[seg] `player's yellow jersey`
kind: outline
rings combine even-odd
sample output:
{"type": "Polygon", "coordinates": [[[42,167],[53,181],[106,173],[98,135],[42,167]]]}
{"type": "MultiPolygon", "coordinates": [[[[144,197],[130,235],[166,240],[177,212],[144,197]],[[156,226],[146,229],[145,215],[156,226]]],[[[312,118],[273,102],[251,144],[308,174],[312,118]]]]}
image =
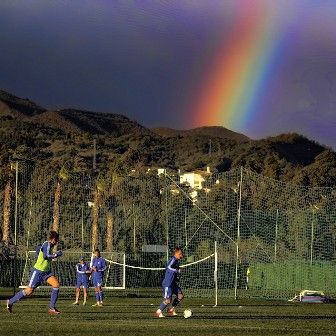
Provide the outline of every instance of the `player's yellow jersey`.
{"type": "Polygon", "coordinates": [[[49,272],[51,269],[51,261],[53,257],[55,257],[52,253],[53,246],[49,243],[51,242],[45,241],[42,245],[39,251],[38,255],[34,268],[40,271],[45,272],[49,272]]]}

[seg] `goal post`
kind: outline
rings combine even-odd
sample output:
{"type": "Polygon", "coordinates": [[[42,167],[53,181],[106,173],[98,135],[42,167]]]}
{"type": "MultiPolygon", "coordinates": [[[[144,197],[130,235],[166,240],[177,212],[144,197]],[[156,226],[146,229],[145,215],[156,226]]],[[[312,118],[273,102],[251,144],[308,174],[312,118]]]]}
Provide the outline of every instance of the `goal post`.
{"type": "MultiPolygon", "coordinates": [[[[218,283],[217,279],[218,273],[218,264],[217,243],[215,246],[215,250],[212,254],[197,260],[183,264],[180,267],[182,271],[179,281],[181,287],[188,297],[193,297],[214,298],[214,306],[217,306],[218,302],[218,283]]],[[[163,276],[164,276],[165,267],[147,267],[131,265],[126,263],[122,264],[112,260],[107,260],[108,263],[124,266],[127,282],[126,290],[145,291],[150,291],[155,288],[160,289],[163,276]],[[139,275],[143,280],[153,278],[157,281],[150,282],[146,281],[140,282],[143,287],[139,287],[139,275]]]]}

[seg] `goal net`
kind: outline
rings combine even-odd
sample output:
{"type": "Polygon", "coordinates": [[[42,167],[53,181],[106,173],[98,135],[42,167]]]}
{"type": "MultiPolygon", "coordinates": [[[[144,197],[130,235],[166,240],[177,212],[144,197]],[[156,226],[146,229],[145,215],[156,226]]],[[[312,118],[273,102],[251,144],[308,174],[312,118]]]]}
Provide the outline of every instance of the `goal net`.
{"type": "MultiPolygon", "coordinates": [[[[214,246],[216,241],[218,252],[218,295],[220,299],[230,298],[278,298],[287,299],[303,288],[320,289],[330,296],[336,296],[335,251],[336,187],[309,187],[281,182],[241,168],[217,174],[198,170],[188,173],[159,174],[153,169],[143,172],[136,170],[121,176],[106,170],[94,174],[73,172],[65,179],[60,178],[60,171],[49,167],[38,167],[20,164],[17,170],[18,180],[14,183],[12,170],[0,175],[0,205],[6,212],[5,241],[17,240],[17,270],[9,265],[0,275],[0,282],[7,287],[12,285],[9,279],[21,279],[24,287],[27,283],[35,252],[25,253],[45,240],[49,229],[57,227],[60,235],[59,247],[67,253],[52,265],[64,288],[73,288],[76,279],[75,266],[83,251],[91,251],[96,247],[103,251],[118,251],[123,253],[114,254],[103,252],[104,259],[111,260],[104,284],[105,288],[126,288],[120,291],[113,291],[113,295],[126,295],[130,293],[159,295],[164,267],[175,246],[183,248],[184,255],[183,264],[187,265],[181,275],[180,284],[188,296],[204,296],[212,299],[216,283],[213,276],[215,267],[214,246]]],[[[89,260],[92,253],[85,253],[89,260]]]]}
{"type": "MultiPolygon", "coordinates": [[[[183,291],[189,296],[194,296],[212,298],[217,298],[217,265],[216,250],[213,254],[196,261],[185,263],[180,266],[181,270],[178,279],[178,281],[183,291]]],[[[107,262],[111,265],[124,266],[126,271],[126,289],[138,295],[142,294],[147,296],[160,294],[161,285],[164,275],[165,267],[144,267],[125,264],[123,265],[112,260],[107,259],[107,262]]]]}

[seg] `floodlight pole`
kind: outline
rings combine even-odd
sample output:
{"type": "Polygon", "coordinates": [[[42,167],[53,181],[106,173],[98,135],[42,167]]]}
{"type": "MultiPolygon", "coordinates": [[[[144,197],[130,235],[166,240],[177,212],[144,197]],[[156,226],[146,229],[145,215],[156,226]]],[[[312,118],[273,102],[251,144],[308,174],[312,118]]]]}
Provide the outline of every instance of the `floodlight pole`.
{"type": "Polygon", "coordinates": [[[16,162],[15,171],[16,169],[15,180],[15,207],[14,224],[14,241],[15,247],[17,244],[17,228],[18,210],[18,162],[16,162]]]}
{"type": "Polygon", "coordinates": [[[81,242],[83,252],[84,250],[84,204],[82,205],[81,214],[81,242]]]}
{"type": "Polygon", "coordinates": [[[15,170],[15,204],[14,223],[14,239],[15,251],[14,258],[13,277],[13,293],[17,292],[16,291],[16,283],[17,255],[17,228],[18,208],[18,161],[16,161],[15,170]]]}
{"type": "Polygon", "coordinates": [[[169,229],[168,212],[168,192],[167,177],[167,173],[165,169],[165,178],[167,187],[166,188],[165,207],[166,205],[166,236],[167,254],[167,262],[169,259],[169,253],[170,255],[169,246],[169,229]]]}
{"type": "Polygon", "coordinates": [[[313,262],[313,249],[314,233],[314,221],[315,215],[315,211],[313,208],[313,216],[311,224],[311,238],[310,255],[310,263],[312,266],[313,262]]]}
{"type": "Polygon", "coordinates": [[[32,198],[32,194],[31,193],[30,206],[29,210],[28,225],[27,234],[26,249],[28,253],[29,249],[29,244],[30,234],[30,230],[32,214],[32,206],[33,202],[32,198]]]}
{"type": "Polygon", "coordinates": [[[96,139],[94,139],[93,142],[93,169],[95,173],[96,170],[96,139]]]}
{"type": "Polygon", "coordinates": [[[214,254],[215,260],[214,277],[215,291],[215,303],[214,307],[217,307],[218,303],[218,258],[217,245],[217,241],[215,241],[215,250],[214,254]]]}
{"type": "Polygon", "coordinates": [[[184,212],[184,221],[185,237],[185,252],[186,256],[188,255],[187,250],[188,241],[187,237],[188,239],[187,234],[187,210],[185,207],[184,212]]]}
{"type": "Polygon", "coordinates": [[[243,167],[241,167],[240,173],[239,194],[239,201],[237,217],[237,232],[236,251],[236,257],[235,276],[235,282],[234,295],[236,301],[238,297],[238,276],[239,256],[239,252],[240,234],[240,230],[241,214],[241,210],[242,192],[243,172],[243,167]]]}

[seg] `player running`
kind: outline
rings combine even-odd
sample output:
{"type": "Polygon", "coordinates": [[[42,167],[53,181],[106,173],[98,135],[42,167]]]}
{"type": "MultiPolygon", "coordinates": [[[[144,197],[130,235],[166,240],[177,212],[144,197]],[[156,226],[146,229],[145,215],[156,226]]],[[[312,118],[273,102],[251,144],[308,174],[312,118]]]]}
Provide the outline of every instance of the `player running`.
{"type": "Polygon", "coordinates": [[[83,287],[83,294],[84,296],[83,305],[86,305],[88,293],[89,283],[89,275],[91,272],[90,268],[89,263],[85,261],[85,257],[83,256],[82,256],[76,266],[76,273],[77,277],[76,286],[76,299],[74,303],[72,304],[77,305],[79,304],[79,299],[81,287],[83,287]]]}
{"type": "Polygon", "coordinates": [[[48,313],[51,315],[57,315],[61,313],[56,309],[56,303],[58,298],[59,290],[60,285],[58,280],[51,272],[51,261],[61,256],[62,256],[62,251],[58,251],[55,253],[52,252],[54,246],[58,243],[59,239],[59,234],[55,231],[50,231],[48,241],[46,241],[36,249],[37,258],[36,262],[31,272],[31,277],[27,288],[15,294],[16,295],[7,301],[7,312],[12,313],[13,304],[26,297],[31,295],[34,291],[42,282],[46,282],[52,286],[51,298],[48,313]]]}
{"type": "Polygon", "coordinates": [[[174,251],[174,255],[170,258],[167,264],[165,272],[165,276],[162,283],[163,291],[163,300],[155,314],[159,318],[165,317],[163,314],[164,309],[173,302],[171,306],[168,310],[168,315],[172,316],[176,316],[177,314],[175,310],[176,306],[180,303],[184,296],[180,287],[178,283],[178,275],[180,272],[179,261],[183,258],[183,254],[182,249],[177,247],[174,251]],[[172,302],[172,296],[175,295],[174,301],[172,302]]]}
{"type": "Polygon", "coordinates": [[[91,266],[92,274],[92,278],[93,284],[95,288],[95,294],[97,302],[93,305],[91,306],[102,306],[103,304],[103,294],[102,287],[104,272],[105,271],[107,266],[106,263],[105,259],[100,256],[100,251],[101,250],[97,249],[94,252],[94,257],[92,261],[92,268],[91,266]]]}

